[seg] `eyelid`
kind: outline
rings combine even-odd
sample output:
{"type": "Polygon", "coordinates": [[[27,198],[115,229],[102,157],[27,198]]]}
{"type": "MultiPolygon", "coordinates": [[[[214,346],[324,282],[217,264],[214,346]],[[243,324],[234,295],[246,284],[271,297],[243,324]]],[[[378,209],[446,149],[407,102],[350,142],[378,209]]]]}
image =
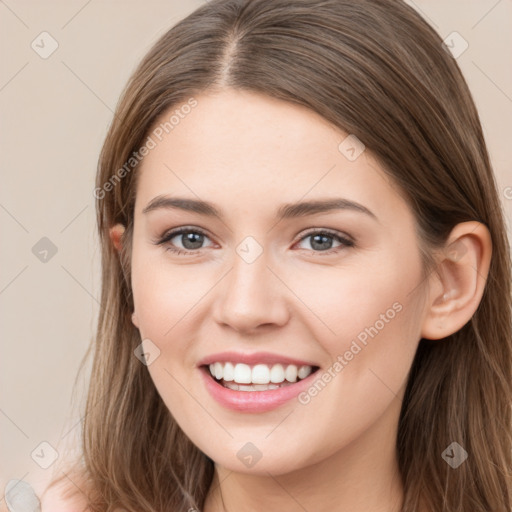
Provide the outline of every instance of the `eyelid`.
{"type": "Polygon", "coordinates": [[[205,236],[211,238],[207,232],[201,228],[193,226],[182,226],[175,228],[164,231],[165,232],[154,241],[155,244],[159,245],[167,242],[171,239],[183,233],[194,232],[205,236]]]}
{"type": "Polygon", "coordinates": [[[328,228],[310,228],[301,232],[296,239],[296,241],[300,241],[309,235],[316,234],[326,234],[343,239],[351,243],[355,243],[355,239],[351,236],[349,234],[332,229],[328,228]]]}

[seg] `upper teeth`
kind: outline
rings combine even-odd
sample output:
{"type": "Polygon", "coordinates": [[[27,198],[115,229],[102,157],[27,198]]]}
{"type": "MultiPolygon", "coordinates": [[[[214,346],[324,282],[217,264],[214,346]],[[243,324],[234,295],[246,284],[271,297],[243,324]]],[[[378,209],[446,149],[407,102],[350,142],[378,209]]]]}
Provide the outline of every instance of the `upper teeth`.
{"type": "Polygon", "coordinates": [[[292,364],[284,366],[280,364],[275,364],[270,366],[266,364],[259,364],[252,366],[242,363],[234,364],[230,362],[223,363],[216,362],[209,365],[210,372],[217,380],[232,381],[241,384],[265,384],[272,383],[279,384],[285,381],[292,382],[296,382],[297,378],[302,379],[306,378],[312,371],[312,366],[306,365],[298,367],[292,364]]]}

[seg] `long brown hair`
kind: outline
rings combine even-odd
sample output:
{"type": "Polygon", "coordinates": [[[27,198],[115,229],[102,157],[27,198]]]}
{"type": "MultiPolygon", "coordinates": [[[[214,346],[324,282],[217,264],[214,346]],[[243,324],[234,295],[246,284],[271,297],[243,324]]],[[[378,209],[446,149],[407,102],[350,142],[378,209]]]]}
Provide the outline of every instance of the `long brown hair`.
{"type": "Polygon", "coordinates": [[[102,285],[101,306],[83,430],[83,475],[91,512],[113,511],[118,507],[131,512],[185,511],[202,508],[213,477],[213,461],[198,449],[179,428],[157,392],[147,370],[133,354],[142,339],[131,321],[133,306],[130,278],[130,247],[133,224],[138,149],[144,145],[156,119],[168,109],[185,105],[203,91],[225,87],[257,92],[311,109],[344,131],[355,135],[373,152],[414,211],[426,275],[433,270],[432,250],[443,246],[452,228],[459,222],[475,220],[488,226],[493,246],[492,259],[484,293],[476,313],[462,329],[437,343],[421,339],[410,373],[399,422],[396,446],[404,493],[403,512],[418,511],[422,505],[435,512],[484,512],[511,511],[512,307],[510,253],[501,204],[476,108],[458,65],[437,34],[410,6],[396,0],[214,0],[203,5],[164,34],[143,59],[126,86],[101,152],[96,185],[98,227],[102,250],[102,285]],[[442,452],[454,441],[467,451],[470,457],[454,471],[442,458],[442,452]],[[126,226],[120,256],[109,239],[109,229],[118,222],[126,226]]]}

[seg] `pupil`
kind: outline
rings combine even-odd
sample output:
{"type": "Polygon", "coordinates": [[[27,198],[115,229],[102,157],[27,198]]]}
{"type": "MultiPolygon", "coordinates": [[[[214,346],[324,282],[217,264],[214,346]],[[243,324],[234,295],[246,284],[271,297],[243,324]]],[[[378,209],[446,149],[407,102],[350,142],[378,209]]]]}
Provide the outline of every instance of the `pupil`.
{"type": "Polygon", "coordinates": [[[182,239],[183,245],[186,249],[195,249],[200,248],[203,241],[203,235],[198,233],[189,233],[185,235],[182,235],[182,239]]]}
{"type": "Polygon", "coordinates": [[[312,247],[315,248],[315,244],[317,244],[316,248],[321,249],[327,249],[331,248],[332,244],[332,239],[329,237],[322,235],[314,235],[313,238],[312,247]],[[322,240],[322,242],[318,243],[317,242],[318,238],[322,240]]]}

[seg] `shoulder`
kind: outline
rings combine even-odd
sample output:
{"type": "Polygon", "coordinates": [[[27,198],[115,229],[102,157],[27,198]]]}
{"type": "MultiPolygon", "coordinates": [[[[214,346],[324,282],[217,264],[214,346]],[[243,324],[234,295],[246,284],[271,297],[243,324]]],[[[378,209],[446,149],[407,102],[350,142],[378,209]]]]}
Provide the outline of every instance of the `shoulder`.
{"type": "Polygon", "coordinates": [[[61,481],[50,483],[43,491],[40,496],[41,508],[41,512],[89,512],[87,501],[84,493],[70,481],[59,480],[61,481]]]}

